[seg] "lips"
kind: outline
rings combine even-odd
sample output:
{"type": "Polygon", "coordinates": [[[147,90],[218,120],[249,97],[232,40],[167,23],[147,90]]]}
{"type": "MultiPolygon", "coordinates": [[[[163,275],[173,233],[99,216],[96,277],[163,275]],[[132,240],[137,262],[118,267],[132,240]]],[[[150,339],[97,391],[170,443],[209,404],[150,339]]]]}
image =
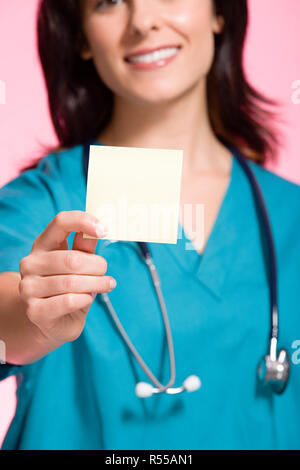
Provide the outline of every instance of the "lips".
{"type": "Polygon", "coordinates": [[[181,48],[181,45],[176,44],[172,44],[170,45],[166,45],[154,47],[153,48],[141,49],[132,53],[127,55],[124,60],[128,60],[129,58],[141,55],[152,53],[155,51],[156,51],[167,48],[181,48]]]}

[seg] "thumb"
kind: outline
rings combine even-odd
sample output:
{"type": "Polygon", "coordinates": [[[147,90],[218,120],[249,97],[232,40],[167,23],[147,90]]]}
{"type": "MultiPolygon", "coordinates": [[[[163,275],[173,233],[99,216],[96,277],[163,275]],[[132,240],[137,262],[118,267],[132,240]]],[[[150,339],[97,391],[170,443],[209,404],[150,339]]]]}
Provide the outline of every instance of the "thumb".
{"type": "Polygon", "coordinates": [[[73,243],[72,250],[76,250],[93,253],[95,252],[98,240],[99,239],[93,239],[83,238],[83,233],[81,232],[76,232],[74,238],[73,243]]]}

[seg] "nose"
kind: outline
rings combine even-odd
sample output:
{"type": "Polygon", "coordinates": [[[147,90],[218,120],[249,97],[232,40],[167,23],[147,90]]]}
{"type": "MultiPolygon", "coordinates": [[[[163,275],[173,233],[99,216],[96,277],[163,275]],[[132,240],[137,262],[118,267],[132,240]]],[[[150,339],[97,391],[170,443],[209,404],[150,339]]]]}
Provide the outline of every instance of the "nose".
{"type": "Polygon", "coordinates": [[[129,17],[129,21],[128,25],[129,29],[132,34],[136,34],[142,36],[146,35],[151,29],[159,29],[161,20],[159,8],[157,6],[157,2],[150,0],[132,0],[131,5],[129,17]]]}

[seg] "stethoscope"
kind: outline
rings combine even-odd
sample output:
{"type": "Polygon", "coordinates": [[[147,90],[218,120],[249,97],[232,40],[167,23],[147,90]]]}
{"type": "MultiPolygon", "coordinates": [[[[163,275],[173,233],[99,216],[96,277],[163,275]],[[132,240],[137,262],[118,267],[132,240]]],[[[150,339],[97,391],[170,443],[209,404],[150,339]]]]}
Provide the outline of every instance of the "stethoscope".
{"type": "MultiPolygon", "coordinates": [[[[266,355],[262,357],[257,368],[257,376],[260,383],[264,385],[268,385],[273,392],[280,394],[284,391],[288,382],[290,367],[288,351],[283,348],[277,353],[277,347],[279,332],[277,296],[277,280],[276,261],[274,243],[268,215],[261,190],[247,160],[239,150],[222,137],[218,137],[237,159],[245,173],[251,185],[258,209],[262,218],[262,224],[267,243],[267,249],[269,264],[270,320],[270,334],[266,355]]],[[[191,375],[186,378],[180,387],[172,387],[175,381],[176,372],[173,341],[166,308],[160,285],[160,280],[147,243],[143,242],[137,242],[141,255],[148,267],[160,306],[165,328],[168,346],[170,370],[170,379],[166,385],[161,384],[143,360],[127,335],[106,293],[101,294],[111,316],[124,340],[139,364],[154,386],[147,382],[137,382],[135,389],[136,396],[144,398],[156,393],[178,394],[184,391],[192,392],[198,390],[201,386],[201,381],[197,375],[191,375]]],[[[93,144],[93,139],[84,144],[84,169],[87,182],[89,159],[89,146],[93,144]]],[[[112,244],[118,241],[107,241],[112,244]]]]}

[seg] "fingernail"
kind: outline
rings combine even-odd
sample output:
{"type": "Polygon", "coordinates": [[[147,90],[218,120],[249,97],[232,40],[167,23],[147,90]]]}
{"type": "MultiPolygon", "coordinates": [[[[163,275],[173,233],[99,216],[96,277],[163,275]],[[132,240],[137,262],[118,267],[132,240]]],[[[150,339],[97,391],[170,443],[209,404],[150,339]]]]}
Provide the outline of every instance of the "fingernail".
{"type": "Polygon", "coordinates": [[[107,226],[101,222],[100,222],[96,224],[96,232],[98,237],[102,237],[102,236],[106,235],[106,234],[108,230],[107,226]]]}
{"type": "Polygon", "coordinates": [[[111,279],[110,282],[110,288],[112,289],[116,287],[116,281],[113,279],[111,279]]]}

